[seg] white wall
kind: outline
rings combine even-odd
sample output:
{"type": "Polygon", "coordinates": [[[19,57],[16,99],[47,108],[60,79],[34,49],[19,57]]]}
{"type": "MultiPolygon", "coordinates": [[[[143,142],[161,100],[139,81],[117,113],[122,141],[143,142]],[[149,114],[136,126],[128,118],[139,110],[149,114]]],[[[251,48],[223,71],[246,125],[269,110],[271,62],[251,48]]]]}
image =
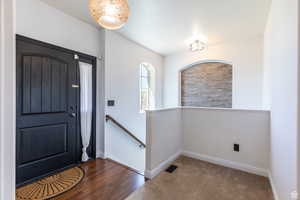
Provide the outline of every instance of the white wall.
{"type": "Polygon", "coordinates": [[[268,176],[269,165],[270,133],[269,127],[270,121],[270,113],[266,111],[243,110],[227,109],[183,108],[182,114],[184,138],[184,145],[183,149],[186,155],[222,164],[226,166],[233,167],[261,175],[268,176]],[[240,152],[233,152],[233,144],[240,144],[240,152]]]}
{"type": "MultiPolygon", "coordinates": [[[[141,63],[146,62],[152,64],[156,71],[156,99],[157,107],[160,107],[162,103],[162,93],[161,89],[162,85],[162,73],[163,57],[131,41],[126,39],[117,33],[108,31],[106,33],[105,71],[106,83],[106,100],[115,100],[115,107],[106,107],[106,114],[110,115],[123,125],[143,141],[145,141],[145,131],[146,127],[145,118],[145,114],[140,113],[139,100],[139,73],[141,63]]],[[[110,122],[106,123],[105,136],[105,152],[106,156],[138,170],[144,171],[145,167],[145,150],[138,148],[138,145],[129,137],[124,134],[124,132],[110,122]]]]}
{"type": "Polygon", "coordinates": [[[79,20],[66,14],[59,10],[50,6],[39,0],[17,0],[16,8],[17,16],[17,33],[28,37],[43,41],[56,45],[77,51],[89,54],[98,57],[104,53],[103,32],[86,23],[79,20]]]}
{"type": "Polygon", "coordinates": [[[198,61],[215,60],[222,60],[233,64],[233,108],[254,109],[262,109],[262,96],[263,74],[263,36],[259,36],[247,40],[223,43],[209,46],[207,51],[202,53],[188,51],[167,56],[165,60],[164,83],[164,107],[171,107],[178,106],[179,98],[179,76],[178,72],[185,67],[198,61]]]}
{"type": "Polygon", "coordinates": [[[299,187],[299,167],[298,163],[299,157],[298,151],[299,147],[299,96],[299,32],[298,28],[299,22],[299,0],[273,0],[265,33],[265,62],[269,79],[271,103],[271,176],[274,188],[277,194],[279,199],[284,200],[290,199],[290,193],[299,187]]]}
{"type": "Polygon", "coordinates": [[[15,52],[15,0],[0,0],[0,200],[15,200],[15,126],[15,121],[16,109],[15,104],[16,100],[15,97],[16,87],[15,52]]]}
{"type": "Polygon", "coordinates": [[[147,132],[146,175],[148,178],[152,178],[163,170],[181,154],[194,158],[229,167],[264,176],[268,176],[270,155],[270,111],[254,110],[222,109],[208,108],[178,107],[147,112],[147,132]],[[240,144],[240,152],[233,152],[233,146],[235,143],[240,144]]]}
{"type": "MultiPolygon", "coordinates": [[[[104,36],[104,31],[99,30],[75,18],[65,14],[62,12],[38,0],[17,0],[16,4],[17,20],[16,24],[17,34],[18,34],[70,49],[91,55],[97,57],[104,56],[105,43],[104,36]]],[[[98,64],[97,69],[97,113],[97,154],[98,154],[104,151],[104,107],[103,101],[104,97],[104,65],[103,61],[97,60],[98,64]]]]}
{"type": "Polygon", "coordinates": [[[152,178],[165,168],[181,154],[183,141],[182,125],[181,116],[181,108],[175,108],[173,109],[167,109],[152,111],[147,111],[147,136],[146,143],[147,147],[146,160],[146,177],[152,178]]]}

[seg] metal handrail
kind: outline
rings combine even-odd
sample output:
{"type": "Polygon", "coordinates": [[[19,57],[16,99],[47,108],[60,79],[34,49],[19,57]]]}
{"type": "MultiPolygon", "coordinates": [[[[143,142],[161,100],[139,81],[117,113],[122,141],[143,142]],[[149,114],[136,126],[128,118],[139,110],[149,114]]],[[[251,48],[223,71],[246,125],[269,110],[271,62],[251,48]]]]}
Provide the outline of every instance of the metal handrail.
{"type": "Polygon", "coordinates": [[[128,135],[138,142],[140,147],[142,147],[146,148],[146,144],[145,144],[132,133],[126,128],[118,122],[112,117],[110,115],[106,115],[106,121],[110,121],[109,120],[119,127],[120,128],[125,132],[128,134],[126,135],[128,135]]]}

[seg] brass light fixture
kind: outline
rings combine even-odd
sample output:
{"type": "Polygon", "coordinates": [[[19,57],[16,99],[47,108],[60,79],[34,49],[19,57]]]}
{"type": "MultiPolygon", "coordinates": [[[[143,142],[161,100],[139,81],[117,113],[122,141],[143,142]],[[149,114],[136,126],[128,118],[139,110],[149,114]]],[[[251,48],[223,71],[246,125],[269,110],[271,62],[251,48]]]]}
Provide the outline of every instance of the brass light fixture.
{"type": "Polygon", "coordinates": [[[89,6],[90,12],[95,21],[100,25],[105,28],[111,30],[115,30],[121,28],[127,22],[129,15],[130,11],[127,0],[89,0],[89,6]]]}

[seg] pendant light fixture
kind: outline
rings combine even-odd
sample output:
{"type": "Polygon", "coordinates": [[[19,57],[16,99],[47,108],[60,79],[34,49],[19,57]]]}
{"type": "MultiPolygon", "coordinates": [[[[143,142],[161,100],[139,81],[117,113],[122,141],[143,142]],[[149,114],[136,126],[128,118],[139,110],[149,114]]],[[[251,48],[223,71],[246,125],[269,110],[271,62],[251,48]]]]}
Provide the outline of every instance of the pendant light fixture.
{"type": "Polygon", "coordinates": [[[90,12],[95,21],[100,25],[105,28],[111,30],[115,30],[121,28],[127,22],[129,15],[130,11],[127,0],[89,0],[89,6],[90,12]]]}

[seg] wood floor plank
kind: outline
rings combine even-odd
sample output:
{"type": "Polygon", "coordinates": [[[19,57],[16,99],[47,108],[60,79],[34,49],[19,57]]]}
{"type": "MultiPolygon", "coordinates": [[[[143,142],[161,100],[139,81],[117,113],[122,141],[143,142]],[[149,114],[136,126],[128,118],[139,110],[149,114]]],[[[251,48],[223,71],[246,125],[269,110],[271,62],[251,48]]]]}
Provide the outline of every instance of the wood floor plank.
{"type": "Polygon", "coordinates": [[[81,183],[71,190],[53,199],[55,200],[123,200],[133,192],[140,187],[143,186],[145,182],[145,177],[123,166],[109,160],[98,159],[96,160],[87,162],[79,166],[85,171],[85,176],[81,183]]]}

